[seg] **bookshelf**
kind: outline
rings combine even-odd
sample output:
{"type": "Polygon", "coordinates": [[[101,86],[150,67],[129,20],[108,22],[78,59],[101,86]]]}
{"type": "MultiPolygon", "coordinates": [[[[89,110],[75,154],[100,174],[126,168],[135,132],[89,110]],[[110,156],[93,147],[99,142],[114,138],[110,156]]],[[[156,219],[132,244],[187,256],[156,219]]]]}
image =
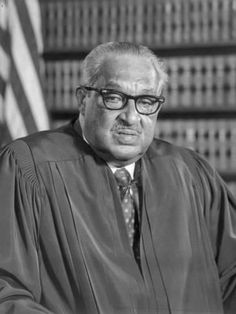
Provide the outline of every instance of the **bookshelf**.
{"type": "Polygon", "coordinates": [[[45,93],[49,110],[55,126],[69,120],[78,114],[74,91],[79,82],[81,73],[81,61],[93,47],[100,43],[113,40],[126,41],[132,41],[147,45],[160,57],[165,59],[169,76],[169,82],[166,92],[166,103],[159,117],[156,135],[167,140],[192,148],[205,156],[213,166],[217,168],[228,183],[232,191],[236,194],[236,0],[101,0],[41,0],[45,49],[43,53],[45,64],[45,93]]]}
{"type": "Polygon", "coordinates": [[[55,45],[60,49],[65,50],[78,49],[89,50],[95,45],[101,42],[113,40],[130,40],[148,45],[155,49],[161,46],[169,47],[187,45],[200,45],[219,44],[224,45],[231,42],[233,44],[236,38],[236,5],[235,0],[150,0],[98,0],[56,1],[49,0],[42,2],[45,25],[45,38],[47,50],[55,50],[55,45]]]}

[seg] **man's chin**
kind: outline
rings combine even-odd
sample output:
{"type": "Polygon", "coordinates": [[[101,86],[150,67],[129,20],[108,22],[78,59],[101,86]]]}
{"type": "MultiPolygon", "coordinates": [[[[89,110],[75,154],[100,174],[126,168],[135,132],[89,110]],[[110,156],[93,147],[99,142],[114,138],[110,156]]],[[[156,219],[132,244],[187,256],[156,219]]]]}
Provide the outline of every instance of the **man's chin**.
{"type": "Polygon", "coordinates": [[[94,145],[94,149],[98,155],[104,159],[104,160],[113,164],[126,164],[134,162],[138,160],[143,154],[144,153],[142,147],[139,145],[129,144],[126,142],[125,144],[117,143],[110,143],[110,145],[107,143],[105,146],[103,145],[95,147],[94,145]]]}
{"type": "Polygon", "coordinates": [[[119,134],[119,135],[116,139],[116,141],[117,145],[132,146],[132,147],[137,145],[138,141],[140,140],[138,135],[136,134],[119,134]]]}
{"type": "Polygon", "coordinates": [[[115,161],[124,163],[131,163],[137,161],[143,154],[140,149],[140,147],[131,146],[127,145],[120,145],[114,149],[110,151],[110,161],[115,161]]]}

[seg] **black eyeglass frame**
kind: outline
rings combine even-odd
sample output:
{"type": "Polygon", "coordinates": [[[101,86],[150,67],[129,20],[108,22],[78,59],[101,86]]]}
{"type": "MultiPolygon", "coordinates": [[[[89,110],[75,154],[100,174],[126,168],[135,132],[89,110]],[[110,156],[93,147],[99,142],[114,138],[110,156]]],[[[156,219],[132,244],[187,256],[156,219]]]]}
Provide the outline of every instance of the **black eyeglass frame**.
{"type": "Polygon", "coordinates": [[[114,89],[108,89],[104,88],[100,89],[93,87],[87,86],[83,86],[83,85],[76,88],[76,95],[79,89],[85,89],[89,91],[95,91],[99,93],[102,97],[104,106],[109,110],[120,110],[124,108],[127,104],[129,99],[133,99],[135,103],[135,106],[136,110],[139,114],[146,115],[150,115],[154,114],[159,110],[161,106],[165,101],[165,97],[161,95],[162,96],[155,96],[146,94],[134,96],[118,91],[114,89]],[[141,97],[146,97],[154,99],[153,104],[158,103],[158,105],[154,112],[148,113],[144,113],[139,111],[137,107],[137,100],[141,97]],[[123,106],[119,108],[112,108],[108,107],[106,103],[105,104],[104,96],[106,92],[113,92],[121,96],[122,98],[123,106]]]}

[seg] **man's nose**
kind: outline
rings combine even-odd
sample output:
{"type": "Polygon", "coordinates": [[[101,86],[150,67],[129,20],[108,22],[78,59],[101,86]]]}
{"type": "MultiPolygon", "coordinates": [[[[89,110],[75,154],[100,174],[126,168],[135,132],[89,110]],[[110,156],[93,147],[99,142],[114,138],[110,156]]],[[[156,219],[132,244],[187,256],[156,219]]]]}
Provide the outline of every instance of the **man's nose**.
{"type": "Polygon", "coordinates": [[[133,99],[128,99],[126,106],[125,106],[123,111],[120,116],[121,116],[122,119],[131,125],[136,123],[140,118],[140,114],[138,113],[136,109],[135,102],[133,99]]]}

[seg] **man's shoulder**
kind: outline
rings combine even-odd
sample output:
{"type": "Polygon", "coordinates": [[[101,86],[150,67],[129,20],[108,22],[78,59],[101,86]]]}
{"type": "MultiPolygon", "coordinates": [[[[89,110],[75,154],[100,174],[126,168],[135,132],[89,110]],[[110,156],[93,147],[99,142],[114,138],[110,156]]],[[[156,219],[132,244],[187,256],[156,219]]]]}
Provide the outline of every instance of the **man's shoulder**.
{"type": "Polygon", "coordinates": [[[15,151],[19,158],[21,158],[26,150],[30,152],[36,164],[42,163],[42,162],[66,160],[79,158],[83,141],[79,134],[75,131],[72,124],[68,124],[59,128],[51,130],[37,132],[28,136],[16,140],[9,145],[13,151],[15,151]]]}
{"type": "Polygon", "coordinates": [[[192,149],[177,145],[158,138],[154,138],[154,139],[148,150],[148,154],[150,158],[161,157],[171,157],[175,159],[181,159],[187,157],[191,158],[193,157],[197,157],[198,154],[192,150],[192,149]]]}
{"type": "Polygon", "coordinates": [[[190,148],[176,145],[176,144],[165,141],[157,138],[152,143],[147,153],[148,158],[153,159],[163,158],[161,159],[166,161],[167,165],[170,162],[175,164],[177,167],[181,165],[189,169],[194,175],[202,173],[206,173],[209,175],[214,175],[215,171],[209,163],[205,158],[205,157],[201,155],[197,152],[190,148]]]}

